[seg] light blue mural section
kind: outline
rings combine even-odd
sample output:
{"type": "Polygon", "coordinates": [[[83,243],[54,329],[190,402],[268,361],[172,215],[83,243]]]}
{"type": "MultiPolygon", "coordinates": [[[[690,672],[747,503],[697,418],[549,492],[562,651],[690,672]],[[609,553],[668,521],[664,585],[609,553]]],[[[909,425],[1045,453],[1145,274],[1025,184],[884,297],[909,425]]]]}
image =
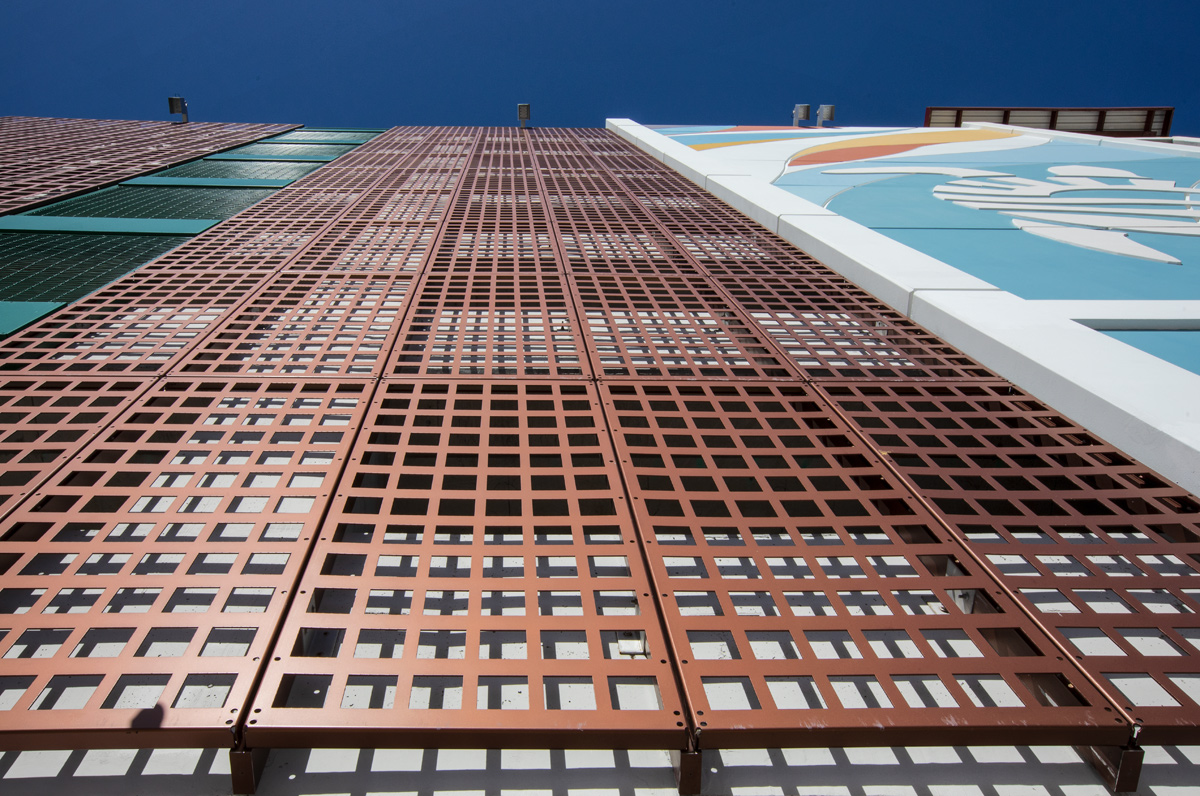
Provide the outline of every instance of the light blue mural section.
{"type": "Polygon", "coordinates": [[[878,158],[816,165],[786,173],[774,181],[775,185],[1026,299],[1200,299],[1200,187],[1200,159],[1108,146],[1053,142],[1032,146],[950,154],[878,158]],[[893,173],[907,171],[944,171],[945,173],[893,173]]]}
{"type": "Polygon", "coordinates": [[[1008,230],[956,229],[886,229],[881,232],[900,242],[1026,299],[1200,299],[1200,267],[1186,263],[1200,263],[1200,240],[1179,238],[1163,243],[1163,235],[1130,235],[1131,239],[1181,254],[1185,265],[1172,265],[1082,249],[1046,239],[1013,228],[1008,230]]]}
{"type": "Polygon", "coordinates": [[[1200,330],[1140,330],[1126,331],[1105,331],[1104,334],[1192,372],[1200,374],[1200,330]]]}

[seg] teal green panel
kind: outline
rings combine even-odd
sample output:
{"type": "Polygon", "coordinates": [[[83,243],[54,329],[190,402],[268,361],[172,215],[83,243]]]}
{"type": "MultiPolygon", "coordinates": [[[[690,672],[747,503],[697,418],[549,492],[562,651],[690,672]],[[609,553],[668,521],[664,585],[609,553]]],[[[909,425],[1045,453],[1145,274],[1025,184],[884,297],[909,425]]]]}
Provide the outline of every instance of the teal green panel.
{"type": "Polygon", "coordinates": [[[121,185],[144,186],[232,188],[279,188],[288,186],[294,180],[280,179],[253,179],[169,177],[147,176],[127,180],[121,185]]]}
{"type": "Polygon", "coordinates": [[[36,216],[0,216],[0,231],[99,233],[116,233],[154,235],[195,235],[208,229],[219,221],[204,219],[157,219],[36,216]]]}
{"type": "Polygon", "coordinates": [[[187,236],[65,233],[45,232],[0,232],[0,301],[19,302],[68,302],[78,299],[145,264],[189,240],[187,236]]]}
{"type": "Polygon", "coordinates": [[[255,142],[257,144],[286,144],[309,145],[345,145],[358,146],[366,141],[350,139],[303,139],[299,138],[277,139],[266,139],[255,142]]]}
{"type": "Polygon", "coordinates": [[[264,154],[242,155],[232,152],[227,153],[219,153],[207,156],[206,160],[266,161],[318,162],[329,162],[336,159],[339,155],[310,155],[306,156],[292,155],[268,155],[264,154]]]}
{"type": "Polygon", "coordinates": [[[1102,333],[1189,371],[1200,374],[1200,330],[1115,330],[1102,333]]]}
{"type": "Polygon", "coordinates": [[[6,336],[37,320],[47,314],[65,305],[65,303],[55,302],[22,302],[0,301],[0,336],[6,336]]]}
{"type": "Polygon", "coordinates": [[[21,215],[55,217],[79,217],[121,219],[197,219],[220,220],[228,218],[273,194],[278,189],[246,188],[209,188],[127,185],[123,184],[44,206],[21,215]]]}
{"type": "Polygon", "coordinates": [[[332,127],[301,127],[293,132],[338,132],[379,133],[386,132],[388,128],[354,128],[332,127]]]}

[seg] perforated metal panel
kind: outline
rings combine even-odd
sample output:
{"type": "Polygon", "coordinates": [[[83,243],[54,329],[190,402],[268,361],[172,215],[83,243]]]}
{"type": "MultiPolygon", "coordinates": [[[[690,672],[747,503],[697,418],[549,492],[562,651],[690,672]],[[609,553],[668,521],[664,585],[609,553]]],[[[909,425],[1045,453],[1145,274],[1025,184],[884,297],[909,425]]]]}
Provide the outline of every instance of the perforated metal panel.
{"type": "Polygon", "coordinates": [[[54,731],[60,744],[110,746],[109,732],[123,727],[158,731],[155,745],[230,745],[284,604],[314,536],[320,512],[365,405],[363,384],[309,381],[206,382],[169,380],[157,385],[9,517],[1,546],[5,570],[0,595],[5,627],[4,675],[9,706],[22,719],[3,738],[9,749],[39,743],[38,734],[54,731]]]}
{"type": "Polygon", "coordinates": [[[152,384],[146,379],[90,379],[53,377],[49,378],[20,378],[0,380],[0,448],[0,516],[6,514],[51,475],[152,384]]]}
{"type": "Polygon", "coordinates": [[[824,390],[888,457],[1025,605],[1140,724],[1143,742],[1193,742],[1200,734],[1196,695],[1200,668],[1200,502],[1057,413],[1009,385],[984,382],[901,388],[881,385],[826,385],[824,390]]]}
{"type": "Polygon", "coordinates": [[[1196,503],[794,248],[602,130],[395,128],[74,305],[0,343],[11,408],[41,436],[0,440],[14,477],[0,535],[0,601],[10,608],[0,682],[46,734],[3,736],[8,744],[127,743],[131,721],[160,721],[135,737],[142,744],[355,745],[530,746],[713,747],[989,743],[1129,745],[1136,732],[1163,743],[1194,740],[1197,589],[1196,503]],[[77,414],[27,415],[68,396],[96,431],[48,447],[77,414]],[[194,686],[226,699],[223,708],[181,708],[194,686]],[[239,588],[274,589],[266,602],[228,602],[239,588]],[[166,669],[139,649],[182,651],[166,669]],[[137,719],[153,695],[166,712],[137,719]],[[232,619],[225,605],[265,608],[232,619]]]}
{"type": "Polygon", "coordinates": [[[608,385],[605,404],[668,627],[702,746],[821,744],[966,743],[1024,736],[1027,742],[1057,742],[1065,728],[1092,742],[1123,743],[1128,729],[1097,691],[1073,670],[1032,622],[969,561],[961,548],[822,404],[803,386],[689,383],[608,385]]]}
{"type": "Polygon", "coordinates": [[[7,213],[116,182],[292,129],[295,125],[148,122],[105,120],[0,117],[0,163],[4,176],[0,183],[0,213],[7,213]]]}
{"type": "Polygon", "coordinates": [[[594,389],[580,382],[388,381],[380,385],[274,654],[246,731],[250,744],[305,743],[314,731],[337,743],[458,746],[681,747],[687,742],[681,703],[594,389]]]}

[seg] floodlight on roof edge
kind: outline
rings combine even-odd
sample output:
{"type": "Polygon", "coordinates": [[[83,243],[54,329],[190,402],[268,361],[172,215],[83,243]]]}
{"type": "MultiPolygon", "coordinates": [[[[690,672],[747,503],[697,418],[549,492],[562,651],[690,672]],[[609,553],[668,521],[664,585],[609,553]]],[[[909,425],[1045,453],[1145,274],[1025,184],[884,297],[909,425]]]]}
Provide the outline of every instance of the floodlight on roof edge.
{"type": "Polygon", "coordinates": [[[520,127],[525,129],[526,123],[530,118],[530,104],[518,104],[518,118],[520,122],[520,127]]]}
{"type": "Polygon", "coordinates": [[[810,118],[810,105],[806,104],[795,104],[792,114],[792,127],[798,127],[800,121],[807,120],[810,118]]]}
{"type": "Polygon", "coordinates": [[[835,110],[836,106],[832,105],[819,105],[817,113],[817,127],[822,127],[825,121],[833,121],[835,116],[835,110]]]}
{"type": "Polygon", "coordinates": [[[181,96],[168,96],[169,109],[169,113],[174,114],[181,114],[182,118],[181,122],[186,124],[188,121],[188,109],[186,99],[181,96]]]}

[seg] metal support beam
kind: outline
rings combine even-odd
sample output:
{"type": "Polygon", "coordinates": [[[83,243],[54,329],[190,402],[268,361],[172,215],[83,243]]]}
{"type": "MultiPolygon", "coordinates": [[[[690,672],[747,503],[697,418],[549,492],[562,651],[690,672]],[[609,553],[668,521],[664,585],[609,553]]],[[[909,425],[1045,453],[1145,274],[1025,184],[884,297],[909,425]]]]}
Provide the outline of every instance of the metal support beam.
{"type": "Polygon", "coordinates": [[[245,794],[254,794],[265,767],[270,750],[263,748],[242,748],[231,749],[229,753],[232,785],[232,793],[240,795],[245,794]]]}
{"type": "Polygon", "coordinates": [[[680,796],[700,796],[704,767],[704,750],[698,749],[686,749],[671,752],[671,759],[680,796]]]}
{"type": "Polygon", "coordinates": [[[1124,747],[1104,746],[1075,746],[1075,750],[1101,775],[1109,789],[1115,793],[1137,792],[1145,751],[1133,743],[1124,747]]]}

